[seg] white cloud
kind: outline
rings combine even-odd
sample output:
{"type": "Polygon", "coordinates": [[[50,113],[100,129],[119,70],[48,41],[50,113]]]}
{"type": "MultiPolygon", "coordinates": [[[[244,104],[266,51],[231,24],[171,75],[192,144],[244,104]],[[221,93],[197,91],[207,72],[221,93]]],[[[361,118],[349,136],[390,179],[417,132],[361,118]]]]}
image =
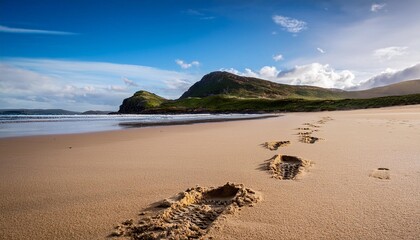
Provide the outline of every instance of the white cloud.
{"type": "Polygon", "coordinates": [[[259,71],[255,72],[252,70],[246,67],[244,72],[238,71],[237,69],[231,68],[227,69],[223,68],[219,70],[228,72],[241,76],[252,77],[256,78],[260,78],[274,81],[276,79],[277,75],[280,71],[275,68],[277,67],[271,66],[263,66],[259,71]]]}
{"type": "Polygon", "coordinates": [[[407,51],[408,47],[404,47],[392,46],[394,47],[389,47],[377,49],[373,52],[373,56],[382,60],[389,60],[397,56],[399,56],[407,54],[407,51]]]}
{"type": "Polygon", "coordinates": [[[123,99],[129,97],[138,90],[131,79],[136,79],[142,89],[153,92],[167,98],[178,98],[190,84],[199,80],[201,76],[143,66],[100,62],[65,61],[61,60],[5,58],[0,61],[0,108],[63,108],[71,110],[82,111],[91,109],[96,110],[117,110],[123,99]]]}
{"type": "Polygon", "coordinates": [[[0,32],[12,33],[29,34],[39,34],[58,35],[76,35],[77,33],[68,32],[60,31],[41,30],[35,29],[16,28],[9,27],[2,25],[0,25],[0,32]]]}
{"type": "Polygon", "coordinates": [[[385,8],[386,7],[386,3],[373,3],[371,6],[371,12],[377,12],[385,8]]]}
{"type": "Polygon", "coordinates": [[[277,62],[283,60],[284,60],[284,58],[282,54],[278,54],[273,56],[273,60],[277,62]]]}
{"type": "Polygon", "coordinates": [[[279,83],[295,85],[308,85],[329,88],[333,88],[344,89],[353,87],[357,85],[354,74],[348,70],[337,71],[327,64],[323,65],[319,63],[313,63],[311,64],[296,66],[288,70],[281,71],[272,66],[264,66],[259,71],[255,72],[247,68],[243,73],[233,68],[227,69],[222,69],[220,70],[233,73],[237,75],[251,77],[255,77],[273,81],[279,83]]]}
{"type": "Polygon", "coordinates": [[[222,68],[218,70],[222,71],[227,72],[237,75],[242,76],[248,76],[238,70],[233,68],[222,68]]]}
{"type": "Polygon", "coordinates": [[[306,29],[307,27],[307,23],[303,21],[296,19],[283,16],[279,15],[274,15],[272,18],[275,23],[281,26],[287,31],[293,33],[298,33],[306,29]]]}
{"type": "Polygon", "coordinates": [[[254,72],[250,69],[249,68],[245,68],[245,72],[243,74],[244,76],[253,77],[257,78],[261,76],[259,74],[254,72]]]}
{"type": "Polygon", "coordinates": [[[344,70],[338,71],[334,69],[328,64],[323,65],[319,63],[313,63],[305,65],[296,66],[292,69],[280,72],[277,77],[277,80],[287,84],[300,85],[308,85],[321,87],[328,88],[336,88],[343,89],[351,87],[355,85],[354,81],[355,77],[353,73],[348,70],[344,70]]]}
{"type": "Polygon", "coordinates": [[[277,67],[271,66],[263,66],[259,71],[259,76],[265,79],[275,79],[279,73],[280,71],[275,68],[277,67]]]}
{"type": "Polygon", "coordinates": [[[420,79],[420,64],[415,65],[401,70],[387,69],[381,73],[371,78],[366,81],[359,84],[358,86],[354,87],[354,89],[358,89],[360,90],[383,86],[409,80],[415,80],[420,79]]]}
{"type": "Polygon", "coordinates": [[[250,77],[258,78],[260,77],[258,73],[255,72],[248,68],[247,69],[246,67],[244,72],[240,72],[239,70],[233,68],[229,68],[227,69],[223,68],[219,70],[222,71],[224,71],[232,73],[236,75],[250,77]]]}
{"type": "Polygon", "coordinates": [[[324,51],[323,49],[318,47],[317,50],[318,51],[323,54],[325,53],[325,49],[324,51]]]}
{"type": "Polygon", "coordinates": [[[347,90],[362,90],[384,86],[404,81],[420,79],[420,63],[401,70],[397,70],[388,68],[376,75],[364,81],[361,81],[355,78],[353,71],[347,70],[337,70],[333,68],[328,64],[313,63],[309,64],[303,65],[298,65],[287,70],[281,71],[274,67],[266,66],[262,67],[259,71],[254,71],[248,68],[243,72],[233,68],[227,69],[219,69],[222,71],[226,71],[240,76],[253,77],[264,79],[279,83],[294,85],[303,85],[316,86],[326,88],[331,88],[347,90]]]}
{"type": "Polygon", "coordinates": [[[182,69],[187,69],[192,67],[193,66],[198,66],[201,64],[197,61],[193,61],[190,63],[188,63],[180,59],[176,59],[175,61],[177,65],[178,64],[182,69]]]}

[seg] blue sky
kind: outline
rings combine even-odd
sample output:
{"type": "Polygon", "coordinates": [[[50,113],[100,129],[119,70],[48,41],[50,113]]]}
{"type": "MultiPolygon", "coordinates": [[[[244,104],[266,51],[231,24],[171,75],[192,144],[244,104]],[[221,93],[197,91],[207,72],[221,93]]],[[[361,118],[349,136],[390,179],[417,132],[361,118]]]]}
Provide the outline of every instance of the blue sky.
{"type": "Polygon", "coordinates": [[[254,76],[281,83],[308,85],[346,89],[363,89],[420,77],[420,44],[419,40],[420,18],[417,12],[420,7],[420,2],[415,0],[355,1],[334,0],[318,1],[199,1],[153,1],[103,0],[43,1],[1,0],[0,8],[0,108],[63,108],[82,111],[90,109],[107,110],[117,110],[123,98],[130,97],[136,90],[145,89],[169,98],[176,98],[192,84],[211,71],[223,70],[246,76],[254,76]]]}

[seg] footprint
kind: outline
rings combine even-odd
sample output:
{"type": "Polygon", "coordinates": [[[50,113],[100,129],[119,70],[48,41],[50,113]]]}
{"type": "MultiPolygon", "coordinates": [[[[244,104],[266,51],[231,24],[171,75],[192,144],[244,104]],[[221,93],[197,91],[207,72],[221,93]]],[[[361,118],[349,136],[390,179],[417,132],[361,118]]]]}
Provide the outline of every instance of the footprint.
{"type": "Polygon", "coordinates": [[[266,142],[262,144],[262,146],[272,151],[276,150],[280,147],[282,147],[286,146],[290,144],[290,141],[274,141],[272,142],[266,142]]]}
{"type": "Polygon", "coordinates": [[[313,128],[320,128],[320,126],[310,123],[306,123],[302,124],[313,128]]]}
{"type": "Polygon", "coordinates": [[[316,142],[323,139],[316,137],[315,137],[308,135],[303,134],[305,135],[300,135],[299,138],[299,142],[310,144],[314,144],[316,142]]]}
{"type": "Polygon", "coordinates": [[[171,202],[170,206],[151,217],[146,217],[140,220],[138,224],[119,225],[111,236],[121,236],[130,237],[133,239],[183,239],[200,238],[206,235],[214,222],[220,217],[224,215],[234,213],[244,206],[251,206],[260,200],[260,196],[254,191],[245,187],[241,184],[228,183],[218,188],[209,188],[197,187],[188,189],[174,197],[170,201],[164,200],[164,204],[158,206],[167,206],[167,202],[171,202]]]}
{"type": "Polygon", "coordinates": [[[309,167],[313,164],[311,161],[302,159],[294,156],[282,155],[276,155],[268,162],[268,169],[272,176],[272,177],[283,180],[290,180],[297,179],[306,172],[309,167]]]}
{"type": "MultiPolygon", "coordinates": [[[[317,137],[313,137],[311,134],[314,132],[318,132],[320,127],[321,126],[317,125],[310,123],[306,123],[302,124],[309,127],[301,127],[296,129],[302,131],[297,133],[298,136],[299,134],[299,142],[311,144],[323,139],[317,137]]],[[[329,121],[334,120],[330,117],[328,116],[326,117],[321,117],[323,118],[315,123],[317,124],[324,124],[329,121]]]]}
{"type": "Polygon", "coordinates": [[[314,132],[311,131],[307,131],[309,132],[298,132],[297,135],[310,135],[314,132]]]}
{"type": "Polygon", "coordinates": [[[322,117],[322,119],[316,122],[319,124],[324,124],[329,121],[333,120],[334,119],[330,117],[329,116],[325,117],[322,117]]]}
{"type": "Polygon", "coordinates": [[[389,180],[390,178],[390,172],[388,168],[376,168],[378,169],[374,169],[369,176],[372,177],[376,178],[381,179],[389,180]]]}

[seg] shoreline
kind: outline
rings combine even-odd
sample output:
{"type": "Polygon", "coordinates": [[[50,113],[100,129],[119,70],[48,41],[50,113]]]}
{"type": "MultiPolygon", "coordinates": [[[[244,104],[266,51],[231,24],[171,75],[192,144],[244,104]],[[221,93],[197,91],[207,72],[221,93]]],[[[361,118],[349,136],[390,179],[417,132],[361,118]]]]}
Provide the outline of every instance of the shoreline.
{"type": "Polygon", "coordinates": [[[0,239],[104,239],[114,231],[114,227],[130,218],[137,223],[140,218],[139,213],[149,210],[157,202],[199,185],[203,187],[218,187],[230,182],[239,183],[261,194],[261,200],[235,214],[223,215],[216,224],[217,228],[210,228],[208,235],[216,239],[399,239],[413,239],[420,234],[420,228],[417,223],[420,200],[420,151],[417,146],[420,141],[420,106],[414,106],[335,112],[301,113],[288,113],[278,117],[255,120],[142,128],[128,128],[124,130],[76,134],[68,134],[5,138],[0,139],[0,211],[0,239]],[[306,172],[295,180],[284,180],[267,170],[267,165],[277,154],[291,156],[308,161],[306,172]],[[320,139],[312,144],[300,141],[303,128],[316,129],[310,135],[320,139]],[[266,149],[264,142],[291,141],[275,150],[266,149]],[[373,171],[389,168],[387,175],[373,171]],[[372,176],[384,176],[390,179],[380,179],[372,176]]]}
{"type": "Polygon", "coordinates": [[[166,126],[177,125],[183,125],[203,123],[222,122],[263,119],[268,118],[272,118],[282,116],[279,114],[256,114],[252,116],[221,116],[221,117],[209,115],[206,119],[205,117],[197,119],[174,119],[171,121],[157,121],[160,119],[154,119],[154,122],[141,122],[147,119],[132,120],[131,122],[111,118],[106,121],[101,119],[95,120],[78,120],[77,122],[65,120],[57,121],[50,121],[46,120],[44,121],[10,122],[5,122],[3,126],[4,135],[0,135],[0,139],[18,137],[41,136],[71,134],[93,133],[111,131],[123,130],[129,128],[166,126]],[[13,134],[9,134],[14,128],[17,132],[13,134]],[[214,117],[216,118],[208,118],[210,117],[214,117]]]}
{"type": "Polygon", "coordinates": [[[169,122],[127,122],[119,123],[119,126],[122,126],[128,128],[154,127],[155,126],[169,126],[186,125],[202,123],[208,123],[229,122],[247,120],[257,120],[261,119],[274,118],[282,116],[283,115],[278,114],[276,115],[272,114],[270,115],[258,116],[254,117],[234,118],[212,119],[200,119],[182,120],[178,120],[169,122]]]}

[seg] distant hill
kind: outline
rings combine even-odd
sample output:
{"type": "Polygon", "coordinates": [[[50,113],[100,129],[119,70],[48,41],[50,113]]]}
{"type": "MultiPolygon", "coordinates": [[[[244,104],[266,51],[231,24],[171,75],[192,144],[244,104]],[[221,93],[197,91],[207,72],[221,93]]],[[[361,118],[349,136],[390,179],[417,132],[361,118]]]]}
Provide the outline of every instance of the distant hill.
{"type": "Polygon", "coordinates": [[[420,80],[411,80],[393,84],[387,86],[379,87],[361,91],[348,91],[342,93],[342,97],[349,98],[372,98],[390,96],[396,96],[412,94],[416,94],[420,93],[420,80]]]}
{"type": "Polygon", "coordinates": [[[83,112],[79,112],[71,111],[60,109],[0,109],[0,115],[80,115],[78,114],[87,115],[110,114],[112,112],[108,111],[101,111],[91,110],[83,112]]]}
{"type": "Polygon", "coordinates": [[[119,113],[138,113],[149,109],[152,108],[160,106],[163,102],[167,101],[166,99],[157,95],[156,94],[141,90],[141,91],[136,92],[132,97],[125,99],[124,100],[121,106],[120,105],[119,113]]]}
{"type": "Polygon", "coordinates": [[[71,115],[80,114],[79,112],[69,111],[61,109],[0,109],[0,115],[71,115]]]}
{"type": "Polygon", "coordinates": [[[217,71],[206,75],[192,86],[177,100],[168,100],[157,95],[146,91],[138,91],[131,97],[125,99],[120,107],[119,113],[190,113],[221,112],[265,112],[288,111],[310,111],[352,109],[413,104],[420,104],[420,80],[409,81],[363,91],[347,91],[308,86],[296,86],[276,83],[256,78],[244,77],[225,72],[217,71]]]}
{"type": "Polygon", "coordinates": [[[80,114],[85,115],[106,115],[112,113],[111,111],[102,111],[94,110],[90,110],[88,111],[83,112],[80,114]]]}
{"type": "Polygon", "coordinates": [[[208,74],[189,88],[180,98],[181,99],[192,97],[205,97],[217,95],[223,95],[232,97],[247,98],[257,98],[278,99],[293,98],[316,99],[337,99],[342,97],[338,91],[324,88],[309,86],[299,86],[280,84],[269,81],[255,78],[239,76],[231,73],[216,71],[208,74]]]}

